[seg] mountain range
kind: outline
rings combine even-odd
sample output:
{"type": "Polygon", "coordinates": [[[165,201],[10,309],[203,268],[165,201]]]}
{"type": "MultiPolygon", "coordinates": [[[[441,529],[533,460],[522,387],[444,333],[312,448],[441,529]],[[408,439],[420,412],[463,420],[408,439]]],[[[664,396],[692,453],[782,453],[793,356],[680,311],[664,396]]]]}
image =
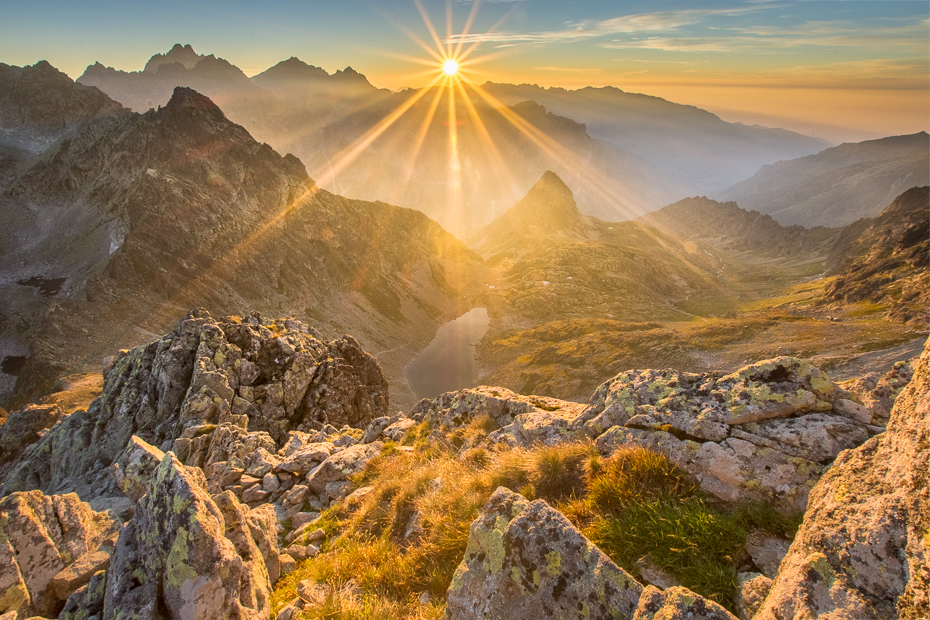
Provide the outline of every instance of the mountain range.
{"type": "Polygon", "coordinates": [[[458,236],[466,236],[505,211],[547,170],[554,170],[574,188],[581,212],[609,220],[628,219],[695,193],[722,189],[752,174],[763,164],[820,151],[829,144],[791,132],[728,123],[701,109],[613,89],[570,91],[490,84],[456,91],[454,104],[449,101],[449,89],[437,88],[425,93],[410,89],[394,93],[376,88],[350,67],[332,74],[292,57],[251,78],[225,60],[197,54],[188,46],[175,45],[167,54],[155,56],[144,71],[124,72],[93,64],[77,81],[95,86],[136,112],[163,105],[176,85],[194,88],[212,98],[233,120],[281,152],[292,152],[306,164],[311,177],[323,179],[323,187],[350,197],[378,199],[422,210],[458,236]],[[450,157],[449,118],[456,124],[458,162],[450,157]],[[397,111],[409,106],[407,113],[383,129],[397,111]],[[449,195],[450,186],[459,187],[459,195],[449,195]]]}
{"type": "MultiPolygon", "coordinates": [[[[462,243],[424,214],[382,203],[343,198],[318,187],[296,156],[281,156],[229,119],[212,100],[186,87],[175,88],[167,105],[139,114],[43,64],[6,72],[18,76],[2,112],[10,119],[28,94],[56,128],[47,150],[8,155],[0,183],[0,205],[11,223],[1,234],[4,301],[0,328],[5,398],[19,404],[51,391],[62,376],[96,371],[99,358],[167,328],[191,307],[202,305],[220,315],[254,311],[300,318],[328,337],[350,332],[380,358],[399,407],[414,402],[402,371],[429,340],[433,327],[474,306],[487,306],[492,328],[478,349],[484,377],[515,390],[577,399],[616,370],[657,363],[691,369],[732,368],[760,349],[819,355],[841,365],[865,339],[902,343],[922,328],[911,304],[906,325],[850,321],[847,337],[810,346],[826,307],[816,305],[829,281],[809,282],[831,265],[845,265],[873,242],[854,243],[872,224],[864,221],[843,229],[784,227],[768,215],[701,197],[684,199],[631,221],[617,222],[585,214],[570,183],[554,170],[542,171],[526,194],[462,243]],[[773,331],[774,299],[787,293],[791,310],[802,317],[773,331]],[[743,344],[722,357],[713,350],[723,330],[743,344]],[[49,101],[36,84],[52,78],[61,94],[49,101]]],[[[262,75],[267,92],[246,79],[242,87],[279,101],[300,99],[313,90],[337,113],[327,88],[344,94],[346,82],[376,103],[402,94],[380,92],[352,71],[332,75],[291,59],[262,75]]],[[[565,144],[598,145],[579,124],[527,101],[508,108],[565,144]]],[[[134,78],[215,67],[214,60],[177,47],[134,78]]],[[[487,129],[510,135],[509,160],[527,144],[505,114],[489,107],[483,112],[487,129]]],[[[7,123],[3,136],[10,145],[30,133],[32,125],[7,123]]],[[[402,143],[402,123],[385,132],[386,145],[402,143]]],[[[861,302],[844,296],[834,313],[861,307],[861,302]]],[[[876,302],[889,317],[897,316],[887,295],[876,302]]],[[[912,259],[907,269],[922,271],[912,259]]]]}

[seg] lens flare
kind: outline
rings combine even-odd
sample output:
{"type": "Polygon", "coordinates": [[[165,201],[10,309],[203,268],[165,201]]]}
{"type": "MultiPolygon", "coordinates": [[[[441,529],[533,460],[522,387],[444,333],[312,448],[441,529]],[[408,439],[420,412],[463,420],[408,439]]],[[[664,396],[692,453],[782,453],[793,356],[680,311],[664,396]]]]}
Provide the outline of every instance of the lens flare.
{"type": "Polygon", "coordinates": [[[442,67],[443,73],[449,76],[455,76],[458,72],[459,68],[459,64],[456,60],[452,59],[448,59],[444,61],[442,67]]]}

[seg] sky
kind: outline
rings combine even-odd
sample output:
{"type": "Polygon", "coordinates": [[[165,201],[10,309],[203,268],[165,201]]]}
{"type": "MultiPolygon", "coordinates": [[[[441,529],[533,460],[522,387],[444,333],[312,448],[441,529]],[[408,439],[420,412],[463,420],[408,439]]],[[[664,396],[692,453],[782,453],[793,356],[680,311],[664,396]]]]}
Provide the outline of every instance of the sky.
{"type": "Polygon", "coordinates": [[[198,53],[221,56],[253,76],[291,55],[331,72],[351,65],[377,86],[393,89],[422,86],[430,79],[420,61],[430,58],[423,47],[437,48],[426,22],[433,24],[440,44],[472,50],[463,76],[479,84],[488,81],[567,87],[610,86],[706,108],[727,120],[785,128],[840,143],[927,130],[930,119],[930,2],[921,1],[857,0],[802,1],[728,0],[702,2],[578,0],[420,0],[422,13],[414,0],[272,0],[261,3],[229,0],[211,2],[34,0],[28,3],[0,0],[0,62],[21,66],[45,59],[75,79],[94,61],[123,70],[141,70],[148,58],[178,43],[191,44],[198,53]]]}

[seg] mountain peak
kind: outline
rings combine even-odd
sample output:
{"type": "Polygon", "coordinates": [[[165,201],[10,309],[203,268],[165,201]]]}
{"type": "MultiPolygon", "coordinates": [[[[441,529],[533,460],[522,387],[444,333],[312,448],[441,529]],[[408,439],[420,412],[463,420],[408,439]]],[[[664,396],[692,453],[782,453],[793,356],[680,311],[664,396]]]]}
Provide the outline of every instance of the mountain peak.
{"type": "Polygon", "coordinates": [[[557,174],[550,170],[544,173],[523,199],[510,209],[514,216],[519,218],[549,232],[554,232],[562,230],[577,230],[584,227],[573,193],[557,174]]]}
{"type": "Polygon", "coordinates": [[[168,64],[177,63],[189,70],[193,68],[204,56],[197,54],[190,44],[183,45],[176,43],[166,54],[154,54],[144,67],[144,72],[156,72],[161,65],[168,64]]]}
{"type": "Polygon", "coordinates": [[[180,86],[175,88],[171,98],[164,108],[170,113],[199,112],[209,116],[226,119],[221,109],[209,98],[190,88],[180,86]]]}
{"type": "Polygon", "coordinates": [[[572,192],[557,174],[547,170],[522,199],[501,216],[478,231],[469,242],[470,247],[494,263],[506,258],[516,259],[565,240],[582,240],[590,238],[590,226],[579,211],[572,192]]]}

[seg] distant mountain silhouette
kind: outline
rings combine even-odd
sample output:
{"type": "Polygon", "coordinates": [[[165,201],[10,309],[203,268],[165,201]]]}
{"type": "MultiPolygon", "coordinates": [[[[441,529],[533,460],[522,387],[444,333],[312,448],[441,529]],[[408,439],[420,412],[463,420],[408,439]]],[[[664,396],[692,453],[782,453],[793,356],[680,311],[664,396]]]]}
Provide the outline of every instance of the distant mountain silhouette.
{"type": "Polygon", "coordinates": [[[175,46],[170,52],[152,57],[153,71],[121,72],[94,65],[78,81],[96,85],[120,102],[139,111],[165,104],[174,85],[188,86],[211,97],[233,121],[243,125],[258,140],[298,156],[327,189],[353,198],[376,199],[419,209],[459,236],[468,236],[513,205],[546,170],[552,170],[571,186],[580,212],[607,220],[630,219],[686,196],[721,189],[754,173],[762,164],[819,151],[829,143],[785,131],[727,123],[706,111],[616,89],[583,89],[575,91],[487,83],[484,88],[501,102],[493,103],[473,94],[467,103],[459,93],[452,111],[447,89],[433,88],[399,118],[389,121],[419,93],[412,89],[396,92],[379,89],[350,67],[332,74],[292,57],[249,79],[225,61],[197,54],[188,46],[175,46]],[[450,118],[456,119],[458,163],[451,161],[450,118]]]}
{"type": "Polygon", "coordinates": [[[615,144],[645,159],[666,177],[676,180],[683,192],[671,199],[721,190],[753,174],[764,164],[818,152],[831,143],[785,130],[726,122],[710,112],[693,106],[674,103],[658,97],[626,92],[614,87],[586,88],[571,90],[556,87],[546,88],[528,84],[519,85],[487,83],[481,87],[508,106],[526,100],[536,101],[554,113],[584,123],[591,137],[615,144]]]}
{"type": "Polygon", "coordinates": [[[846,143],[809,156],[764,166],[752,177],[734,185],[720,194],[723,199],[737,201],[741,207],[769,214],[783,224],[800,224],[806,226],[844,226],[862,218],[876,216],[906,188],[930,183],[930,137],[925,131],[914,134],[890,137],[856,143],[846,143]]]}

